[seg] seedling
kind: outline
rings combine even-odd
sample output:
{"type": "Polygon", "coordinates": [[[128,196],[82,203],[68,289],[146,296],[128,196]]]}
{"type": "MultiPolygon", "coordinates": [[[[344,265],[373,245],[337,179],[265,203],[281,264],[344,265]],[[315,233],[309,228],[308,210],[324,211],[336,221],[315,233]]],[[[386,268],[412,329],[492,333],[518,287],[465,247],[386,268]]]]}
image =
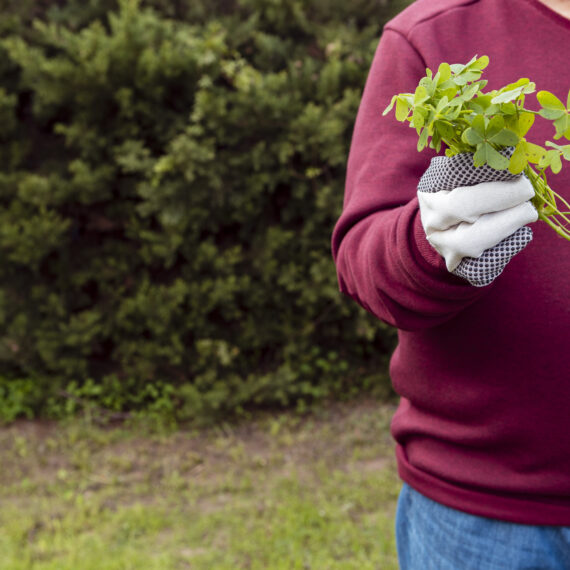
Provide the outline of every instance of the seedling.
{"type": "Polygon", "coordinates": [[[444,147],[447,157],[462,153],[473,153],[473,165],[477,167],[487,164],[495,170],[508,170],[514,174],[524,173],[534,187],[535,195],[532,201],[538,212],[539,217],[563,237],[570,240],[570,204],[549,186],[546,173],[548,169],[555,174],[562,170],[562,159],[570,162],[570,144],[562,145],[547,140],[542,147],[525,139],[537,115],[552,122],[555,130],[554,140],[565,139],[570,141],[570,91],[565,104],[549,91],[540,91],[535,95],[541,109],[536,111],[525,108],[525,98],[536,91],[536,85],[527,78],[522,78],[497,90],[483,92],[488,82],[480,78],[490,58],[474,56],[467,64],[454,64],[442,63],[435,74],[428,68],[413,93],[402,93],[394,96],[382,115],[386,115],[395,107],[396,120],[409,123],[418,133],[418,152],[430,147],[439,153],[444,147]],[[511,153],[501,151],[512,149],[511,153]]]}

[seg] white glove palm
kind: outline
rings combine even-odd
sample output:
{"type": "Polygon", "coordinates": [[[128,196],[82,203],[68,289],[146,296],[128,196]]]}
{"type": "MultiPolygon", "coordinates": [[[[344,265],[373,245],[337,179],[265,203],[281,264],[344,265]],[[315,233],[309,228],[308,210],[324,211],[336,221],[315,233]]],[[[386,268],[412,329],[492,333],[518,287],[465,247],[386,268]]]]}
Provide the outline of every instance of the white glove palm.
{"type": "Polygon", "coordinates": [[[472,155],[463,154],[452,157],[436,157],[420,181],[418,191],[421,219],[428,241],[444,258],[449,271],[467,279],[472,285],[481,286],[489,284],[501,273],[509,260],[532,240],[532,231],[524,225],[536,221],[539,216],[529,200],[535,195],[532,186],[524,176],[514,176],[507,172],[496,171],[487,166],[476,168],[472,166],[472,155]]]}

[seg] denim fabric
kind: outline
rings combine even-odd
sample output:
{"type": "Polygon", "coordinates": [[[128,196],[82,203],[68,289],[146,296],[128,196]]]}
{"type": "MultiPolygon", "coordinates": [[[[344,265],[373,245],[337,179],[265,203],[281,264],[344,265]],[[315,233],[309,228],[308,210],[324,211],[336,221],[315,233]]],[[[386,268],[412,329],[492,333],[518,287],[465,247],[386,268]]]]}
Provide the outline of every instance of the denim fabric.
{"type": "Polygon", "coordinates": [[[396,536],[400,570],[570,570],[570,527],[538,526],[517,524],[471,515],[442,505],[426,497],[404,484],[399,497],[396,519],[396,536]]]}

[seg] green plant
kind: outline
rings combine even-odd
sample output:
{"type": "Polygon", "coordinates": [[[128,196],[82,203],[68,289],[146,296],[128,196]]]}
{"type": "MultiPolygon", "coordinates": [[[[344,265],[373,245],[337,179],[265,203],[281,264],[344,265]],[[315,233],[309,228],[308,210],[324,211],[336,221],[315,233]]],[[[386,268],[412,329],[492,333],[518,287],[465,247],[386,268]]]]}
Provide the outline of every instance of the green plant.
{"type": "Polygon", "coordinates": [[[549,186],[546,175],[547,168],[557,174],[562,168],[561,157],[570,161],[570,145],[560,145],[548,140],[543,147],[525,139],[537,115],[551,121],[555,129],[554,139],[566,138],[570,141],[570,91],[566,107],[554,94],[547,91],[539,91],[536,96],[541,108],[538,112],[525,108],[525,97],[535,91],[535,83],[524,77],[497,90],[483,92],[488,81],[480,79],[490,60],[487,56],[474,57],[466,64],[441,63],[435,74],[428,68],[413,93],[396,94],[382,114],[387,115],[394,107],[397,121],[408,121],[418,134],[418,152],[429,147],[439,152],[444,145],[447,157],[462,153],[472,153],[474,166],[478,167],[487,164],[498,171],[507,169],[514,174],[525,173],[535,189],[534,203],[540,218],[563,237],[570,240],[570,204],[549,186]],[[511,155],[501,151],[510,147],[514,149],[511,155]]]}
{"type": "Polygon", "coordinates": [[[7,379],[0,377],[0,424],[9,423],[19,417],[33,418],[38,408],[38,390],[33,380],[29,379],[7,379]]]}
{"type": "Polygon", "coordinates": [[[11,3],[9,17],[0,19],[0,373],[8,379],[32,378],[38,393],[34,413],[58,417],[83,412],[107,419],[145,411],[179,420],[213,419],[257,407],[300,406],[364,387],[385,368],[394,332],[340,295],[330,251],[330,234],[341,209],[346,158],[361,91],[384,21],[406,2],[310,0],[169,1],[104,0],[35,2],[11,3]]]}

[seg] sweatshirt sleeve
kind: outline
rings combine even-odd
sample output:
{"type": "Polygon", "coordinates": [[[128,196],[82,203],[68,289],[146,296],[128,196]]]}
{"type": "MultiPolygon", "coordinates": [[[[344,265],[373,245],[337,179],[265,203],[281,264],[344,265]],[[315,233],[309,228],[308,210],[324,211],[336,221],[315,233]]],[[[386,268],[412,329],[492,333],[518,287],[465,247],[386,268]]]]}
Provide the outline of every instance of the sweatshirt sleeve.
{"type": "Polygon", "coordinates": [[[382,117],[382,112],[394,94],[414,91],[419,79],[425,75],[426,64],[418,52],[400,32],[386,27],[381,37],[366,84],[355,124],[349,157],[343,211],[334,229],[332,243],[340,289],[381,320],[404,330],[421,330],[436,326],[450,319],[484,293],[486,288],[476,288],[446,271],[445,262],[427,241],[421,223],[416,195],[418,181],[435,154],[432,150],[417,151],[417,133],[406,124],[397,122],[393,114],[382,117]]]}

